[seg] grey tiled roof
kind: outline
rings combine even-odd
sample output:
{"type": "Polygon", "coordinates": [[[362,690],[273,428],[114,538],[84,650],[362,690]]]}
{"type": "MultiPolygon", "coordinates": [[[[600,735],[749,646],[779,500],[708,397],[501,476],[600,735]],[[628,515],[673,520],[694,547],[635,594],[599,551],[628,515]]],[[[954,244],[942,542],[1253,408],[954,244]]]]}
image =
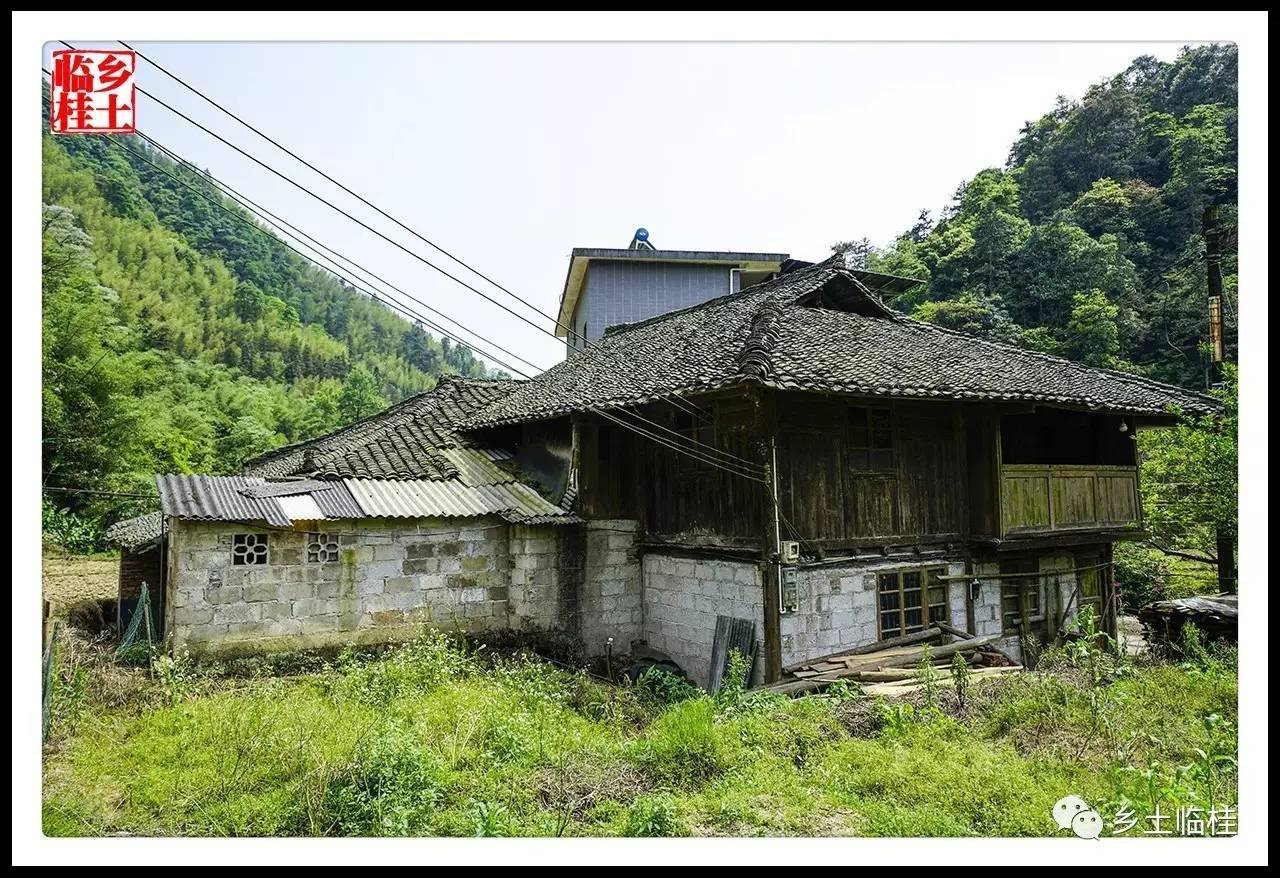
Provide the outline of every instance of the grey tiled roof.
{"type": "Polygon", "coordinates": [[[1034,401],[1128,414],[1163,414],[1173,407],[1200,412],[1217,407],[1211,398],[1159,382],[975,338],[890,312],[835,257],[744,291],[646,321],[615,328],[597,342],[465,418],[461,426],[474,429],[556,417],[576,411],[635,405],[661,398],[749,383],[767,387],[901,398],[1034,401]]]}
{"type": "Polygon", "coordinates": [[[157,511],[117,522],[106,529],[104,537],[107,542],[131,551],[146,547],[160,539],[162,532],[162,513],[157,511]]]}
{"type": "Polygon", "coordinates": [[[435,389],[419,393],[371,417],[321,437],[277,449],[246,462],[243,472],[247,475],[275,478],[304,475],[325,478],[409,479],[445,479],[459,477],[457,468],[440,449],[471,444],[454,429],[460,418],[506,395],[518,382],[443,377],[435,389]]]}
{"type": "MultiPolygon", "coordinates": [[[[352,501],[356,511],[343,517],[470,517],[496,514],[516,523],[566,523],[578,521],[566,503],[555,504],[521,482],[506,450],[477,447],[455,427],[464,416],[514,390],[519,382],[474,380],[451,377],[442,379],[435,389],[416,395],[380,413],[328,435],[268,453],[246,464],[245,473],[256,480],[304,477],[304,485],[333,485],[352,501]]],[[[272,482],[235,490],[237,503],[248,498],[266,498],[281,493],[281,482],[272,482]]]]}

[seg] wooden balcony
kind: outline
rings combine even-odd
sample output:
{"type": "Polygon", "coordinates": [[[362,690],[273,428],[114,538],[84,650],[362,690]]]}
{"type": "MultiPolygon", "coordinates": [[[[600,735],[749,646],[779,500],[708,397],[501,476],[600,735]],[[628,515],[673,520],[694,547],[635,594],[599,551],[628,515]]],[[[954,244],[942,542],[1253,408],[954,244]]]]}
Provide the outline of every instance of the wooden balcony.
{"type": "Polygon", "coordinates": [[[1001,469],[1000,507],[1003,536],[1013,537],[1083,531],[1138,530],[1141,524],[1137,468],[1128,466],[1004,465],[1001,469]]]}

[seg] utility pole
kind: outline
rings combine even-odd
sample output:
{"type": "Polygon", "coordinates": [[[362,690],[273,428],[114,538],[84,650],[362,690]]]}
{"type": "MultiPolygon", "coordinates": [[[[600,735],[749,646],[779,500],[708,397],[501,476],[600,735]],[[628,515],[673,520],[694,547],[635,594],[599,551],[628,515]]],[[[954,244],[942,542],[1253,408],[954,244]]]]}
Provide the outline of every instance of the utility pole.
{"type": "Polygon", "coordinates": [[[1224,358],[1224,342],[1222,318],[1222,290],[1220,232],[1218,225],[1218,209],[1215,204],[1205,208],[1203,219],[1203,232],[1206,249],[1207,289],[1208,295],[1210,360],[1209,375],[1210,390],[1221,383],[1221,364],[1224,358]]]}
{"type": "MultiPolygon", "coordinates": [[[[1208,295],[1210,360],[1209,367],[1209,388],[1213,389],[1221,385],[1221,364],[1224,359],[1224,338],[1222,318],[1222,288],[1220,234],[1218,223],[1218,209],[1216,205],[1210,205],[1205,208],[1203,216],[1203,232],[1206,249],[1207,291],[1208,295]]],[[[1235,566],[1235,540],[1233,535],[1219,526],[1216,532],[1216,551],[1219,592],[1233,594],[1237,593],[1237,580],[1235,566]]]]}

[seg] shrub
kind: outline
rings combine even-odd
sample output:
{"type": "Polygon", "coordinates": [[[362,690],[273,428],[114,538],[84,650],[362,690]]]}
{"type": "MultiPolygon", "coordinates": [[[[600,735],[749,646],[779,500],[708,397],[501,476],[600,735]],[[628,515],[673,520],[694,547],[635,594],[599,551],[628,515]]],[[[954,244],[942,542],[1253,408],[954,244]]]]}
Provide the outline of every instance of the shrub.
{"type": "Polygon", "coordinates": [[[101,546],[101,531],[98,525],[64,508],[58,508],[45,499],[42,503],[42,529],[45,537],[66,551],[77,554],[91,553],[101,546]]]}
{"type": "Polygon", "coordinates": [[[188,651],[184,647],[178,652],[171,655],[156,647],[151,658],[151,669],[155,678],[165,690],[172,705],[177,705],[186,699],[192,692],[196,677],[196,672],[188,651]]]}
{"type": "Polygon", "coordinates": [[[464,677],[476,671],[476,663],[460,645],[441,632],[433,630],[379,658],[361,659],[347,651],[338,659],[342,673],[335,686],[342,693],[375,705],[385,705],[400,697],[430,690],[450,680],[464,677]]]}
{"type": "Polygon", "coordinates": [[[647,736],[639,742],[637,758],[652,774],[678,786],[697,788],[724,772],[734,760],[729,741],[715,725],[714,702],[708,697],[704,696],[674,705],[657,718],[647,731],[647,736]]]}
{"type": "Polygon", "coordinates": [[[623,832],[627,837],[669,837],[685,834],[677,815],[673,800],[669,795],[657,794],[638,798],[627,810],[623,832]]]}
{"type": "Polygon", "coordinates": [[[467,812],[475,837],[506,837],[511,834],[510,829],[510,813],[506,806],[500,803],[492,803],[481,801],[472,803],[467,812]]]}
{"type": "Polygon", "coordinates": [[[685,679],[659,666],[655,665],[646,669],[639,677],[636,682],[637,689],[656,702],[669,705],[699,697],[701,694],[700,690],[685,679]]]}
{"type": "Polygon", "coordinates": [[[358,747],[352,761],[331,780],[324,798],[324,806],[335,833],[346,836],[396,836],[430,834],[435,810],[443,795],[443,766],[407,728],[389,723],[379,728],[358,747]]]}
{"type": "Polygon", "coordinates": [[[1113,559],[1115,578],[1121,595],[1123,612],[1134,615],[1143,605],[1166,598],[1169,582],[1170,564],[1167,556],[1157,550],[1138,544],[1122,542],[1116,545],[1113,559]]]}

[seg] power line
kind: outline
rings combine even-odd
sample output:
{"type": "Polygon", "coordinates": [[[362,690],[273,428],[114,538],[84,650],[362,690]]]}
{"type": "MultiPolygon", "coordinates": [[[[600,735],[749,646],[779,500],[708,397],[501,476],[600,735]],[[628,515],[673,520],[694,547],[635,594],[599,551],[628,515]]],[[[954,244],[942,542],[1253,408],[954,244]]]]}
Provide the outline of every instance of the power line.
{"type": "MultiPolygon", "coordinates": [[[[137,151],[130,148],[122,142],[112,138],[109,142],[138,157],[195,194],[274,242],[281,244],[308,261],[375,300],[412,320],[431,327],[444,336],[456,336],[460,334],[442,327],[420,314],[408,309],[395,297],[382,290],[382,296],[345,276],[332,260],[327,259],[312,247],[300,242],[315,255],[304,253],[291,243],[288,234],[282,231],[277,235],[273,235],[250,220],[230,210],[216,199],[192,186],[137,151]],[[317,264],[315,259],[320,259],[325,261],[317,264]]],[[[504,361],[477,345],[470,345],[483,356],[492,362],[528,377],[504,361]]],[[[440,316],[451,321],[465,332],[483,340],[483,338],[445,315],[440,316]]],[[[232,198],[238,204],[244,205],[232,198]]]]}
{"type": "MultiPolygon", "coordinates": [[[[305,193],[426,265],[442,275],[483,298],[541,332],[561,341],[555,334],[444,269],[380,231],[371,226],[337,205],[294,180],[290,177],[183,113],[138,85],[137,89],[160,105],[296,188],[305,193]]],[[[50,75],[48,69],[43,71],[50,75]]]]}
{"type": "MultiPolygon", "coordinates": [[[[429,312],[453,324],[464,333],[477,338],[482,338],[457,321],[418,298],[326,245],[210,174],[198,172],[202,178],[208,180],[218,190],[245,209],[269,218],[278,229],[288,228],[296,239],[305,239],[350,266],[349,270],[356,270],[404,296],[429,312]]],[[[194,167],[175,152],[144,133],[136,132],[140,138],[180,166],[194,167]]],[[[208,200],[207,196],[136,151],[128,150],[175,181],[208,200]]],[[[483,339],[493,347],[537,370],[541,371],[540,367],[492,341],[483,339]]],[[[437,331],[444,335],[459,335],[456,331],[446,330],[436,326],[437,331]]],[[[377,291],[362,290],[380,301],[381,297],[377,291]]],[[[327,269],[344,281],[352,282],[340,273],[327,269]]],[[[414,319],[435,326],[418,315],[414,319]]],[[[313,258],[300,253],[306,259],[313,258]]],[[[314,247],[307,247],[315,253],[314,247]]],[[[362,288],[352,283],[358,290],[362,288]]],[[[381,295],[389,295],[384,290],[381,295]]],[[[393,295],[389,297],[398,302],[393,295]]]]}
{"type": "MultiPolygon", "coordinates": [[[[202,172],[200,176],[208,180],[220,191],[225,187],[228,198],[247,210],[260,212],[271,218],[277,223],[293,231],[294,237],[301,236],[367,275],[375,278],[459,327],[468,334],[532,366],[533,364],[468,328],[463,324],[437,311],[410,294],[382,279],[368,269],[328,247],[275,214],[268,211],[211,175],[202,172]]],[[[745,469],[764,471],[753,462],[716,447],[685,436],[665,426],[633,412],[626,412],[627,415],[675,437],[677,441],[683,441],[706,449],[745,469]]],[[[113,138],[110,142],[138,157],[183,186],[241,221],[246,222],[243,217],[239,217],[205,193],[201,192],[140,153],[113,138]]],[[[371,291],[345,277],[340,270],[332,260],[318,253],[315,248],[303,243],[302,245],[325,261],[327,269],[357,289],[381,301],[376,291],[371,291]]],[[[144,133],[137,132],[142,139],[179,164],[191,166],[176,153],[144,133]]],[[[416,320],[420,320],[443,334],[453,334],[410,310],[395,307],[398,301],[394,296],[389,296],[392,301],[383,303],[416,320]]],[[[476,350],[490,360],[522,377],[529,378],[528,374],[497,357],[477,345],[476,350]]],[[[316,258],[300,252],[286,240],[275,238],[306,259],[316,258]]],[[[382,295],[389,295],[383,290],[382,295]]]]}
{"type": "MultiPolygon", "coordinates": [[[[430,267],[450,280],[464,288],[489,302],[498,307],[537,330],[567,347],[572,349],[572,344],[566,339],[560,338],[552,331],[546,329],[514,311],[488,294],[473,287],[460,278],[432,262],[394,239],[376,229],[337,205],[323,196],[318,195],[292,178],[267,164],[256,156],[231,142],[226,138],[197,122],[185,113],[157,97],[138,85],[138,90],[164,108],[200,129],[211,137],[238,152],[249,160],[274,174],[281,179],[325,205],[341,214],[358,225],[398,248],[423,264],[430,267]]],[[[68,49],[77,50],[75,46],[69,44],[69,42],[61,41],[68,49]]],[[[48,69],[43,71],[51,77],[48,69]]]]}
{"type": "MultiPolygon", "coordinates": [[[[675,436],[678,442],[683,442],[708,449],[709,452],[725,457],[727,466],[722,465],[715,460],[697,452],[687,450],[670,441],[665,441],[652,433],[627,423],[615,417],[605,416],[620,425],[680,453],[686,454],[712,466],[716,466],[734,474],[747,478],[759,479],[749,474],[758,466],[752,462],[711,445],[688,438],[662,425],[652,421],[634,412],[626,412],[627,415],[675,436]]],[[[173,175],[142,154],[130,148],[122,142],[114,138],[109,138],[110,142],[138,157],[177,182],[234,217],[262,234],[267,235],[267,230],[257,226],[244,217],[238,215],[205,193],[201,192],[173,175]]],[[[477,350],[484,356],[501,366],[510,370],[521,377],[528,378],[529,375],[516,367],[489,352],[477,346],[477,350]]],[[[393,297],[393,302],[383,302],[398,311],[416,320],[420,320],[436,329],[443,334],[452,334],[438,326],[422,316],[402,307],[397,307],[393,297]]],[[[360,285],[343,276],[341,272],[328,268],[339,278],[349,283],[355,288],[376,297],[376,294],[371,292],[360,285]]],[[[151,143],[155,143],[158,149],[168,156],[173,157],[177,155],[147,135],[139,133],[141,137],[151,143]]],[[[467,333],[489,344],[495,344],[452,318],[444,317],[460,327],[466,329],[467,333]]],[[[272,240],[283,244],[305,258],[309,258],[294,247],[286,240],[271,236],[272,240]]],[[[373,274],[348,258],[343,256],[330,248],[325,248],[349,263],[371,275],[373,274]]],[[[220,183],[210,174],[201,174],[214,183],[220,183]]],[[[236,198],[231,197],[232,201],[244,207],[236,198]]],[[[280,220],[286,225],[296,230],[292,224],[280,220]]],[[[330,260],[326,260],[331,265],[335,264],[330,260]]],[[[318,246],[325,246],[316,241],[318,246]]],[[[314,248],[307,247],[314,253],[314,248]]],[[[300,234],[305,235],[298,230],[300,234]]]]}
{"type": "Polygon", "coordinates": [[[557,317],[545,312],[417,231],[331,176],[216,101],[143,53],[122,40],[116,40],[122,45],[134,52],[168,77],[285,153],[376,212],[463,267],[540,315],[553,321],[557,327],[569,330],[557,317]]]}
{"type": "MultiPolygon", "coordinates": [[[[123,41],[116,40],[185,88],[375,211],[412,234],[463,267],[568,332],[573,330],[559,321],[558,317],[548,314],[435,243],[315,166],[150,58],[123,41]]],[[[338,212],[454,281],[572,349],[571,343],[520,315],[431,262],[427,260],[338,207],[214,132],[141,87],[137,86],[138,90],[175,114],[338,212]]],[[[672,400],[671,404],[704,416],[700,409],[672,400]]],[[[74,51],[76,47],[65,41],[59,41],[74,51]]]]}
{"type": "Polygon", "coordinates": [[[688,456],[714,467],[721,469],[749,480],[763,483],[764,479],[730,467],[704,457],[695,452],[685,449],[643,429],[628,424],[603,409],[593,408],[590,411],[640,435],[650,439],[658,444],[663,445],[677,452],[688,456]]]}

